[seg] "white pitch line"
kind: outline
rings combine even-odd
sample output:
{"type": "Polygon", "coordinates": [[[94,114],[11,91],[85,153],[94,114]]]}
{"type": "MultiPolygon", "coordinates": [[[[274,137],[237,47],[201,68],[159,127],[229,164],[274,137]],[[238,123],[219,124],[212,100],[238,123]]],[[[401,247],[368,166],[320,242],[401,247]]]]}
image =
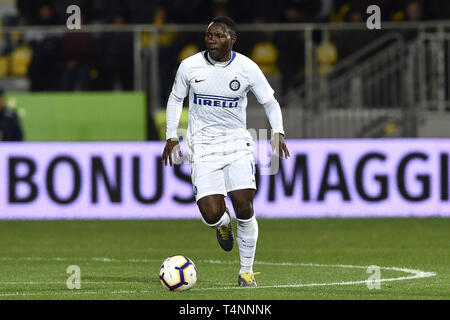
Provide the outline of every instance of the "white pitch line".
{"type": "MultiPolygon", "coordinates": [[[[65,287],[67,279],[65,279],[58,282],[38,281],[27,281],[23,282],[19,281],[0,282],[1,285],[40,285],[44,284],[53,285],[64,285],[65,287]]],[[[129,281],[119,280],[97,281],[89,281],[83,280],[83,284],[99,284],[120,283],[127,283],[140,284],[144,284],[147,282],[139,281],[129,281]]]]}
{"type": "MultiPolygon", "coordinates": [[[[136,262],[140,263],[157,262],[163,261],[159,259],[126,259],[122,260],[104,257],[84,258],[66,258],[56,257],[52,258],[34,257],[22,257],[18,258],[12,257],[0,257],[0,261],[12,261],[17,260],[24,261],[84,261],[107,262],[136,262]]],[[[436,273],[400,267],[378,267],[383,270],[397,271],[412,274],[407,276],[392,278],[388,278],[377,280],[373,280],[370,282],[387,282],[407,280],[423,278],[436,276],[436,273]]],[[[290,266],[336,268],[347,268],[366,269],[372,266],[365,266],[338,264],[295,263],[293,262],[277,262],[255,261],[255,264],[278,266],[290,266]]],[[[305,287],[328,286],[335,286],[352,285],[367,284],[369,280],[361,280],[357,281],[349,281],[325,283],[290,284],[280,285],[259,286],[255,288],[292,288],[305,287]]],[[[224,290],[249,289],[244,287],[227,286],[223,287],[197,288],[190,289],[193,291],[220,290],[224,290]]],[[[199,260],[199,263],[224,264],[238,264],[238,261],[225,260],[199,260]]],[[[18,283],[19,284],[41,284],[49,282],[38,283],[40,282],[18,283]]],[[[13,284],[13,282],[0,282],[0,284],[13,284]]],[[[114,291],[110,293],[122,293],[125,291],[114,291]]],[[[7,294],[7,295],[14,296],[14,294],[7,294]]],[[[128,291],[132,293],[137,291],[128,291]]],[[[4,294],[0,294],[0,296],[5,296],[4,294]]],[[[87,294],[95,294],[93,293],[84,293],[87,294]]]]}
{"type": "MultiPolygon", "coordinates": [[[[55,296],[55,293],[17,293],[19,292],[15,293],[0,294],[0,297],[4,297],[25,296],[55,296]]],[[[58,293],[58,295],[63,295],[67,296],[74,295],[98,295],[102,293],[99,291],[85,291],[85,292],[76,290],[78,291],[62,292],[58,293]]],[[[117,291],[112,291],[108,293],[111,294],[144,294],[151,293],[151,291],[145,290],[140,291],[136,290],[115,290],[117,291]]]]}
{"type": "MultiPolygon", "coordinates": [[[[15,292],[17,293],[12,293],[0,294],[0,297],[17,296],[38,296],[53,295],[55,294],[36,293],[23,293],[15,292]]],[[[71,295],[79,295],[84,294],[89,295],[94,294],[98,294],[98,292],[89,291],[87,292],[70,292],[71,295]]],[[[66,292],[60,294],[64,295],[68,295],[68,293],[64,293],[66,292]]]]}
{"type": "MultiPolygon", "coordinates": [[[[396,281],[416,279],[436,276],[436,273],[406,268],[392,267],[378,267],[382,270],[398,271],[413,274],[405,277],[388,278],[377,280],[370,280],[371,283],[389,282],[396,281]]],[[[259,286],[255,288],[293,288],[306,287],[329,286],[357,285],[362,284],[367,284],[369,280],[362,280],[358,281],[349,281],[326,283],[293,284],[277,285],[259,286]]],[[[303,263],[295,263],[283,262],[279,263],[259,261],[255,261],[255,264],[282,266],[294,266],[317,267],[342,268],[349,268],[366,269],[372,266],[345,265],[341,264],[325,264],[303,263]]],[[[194,291],[213,290],[227,290],[252,289],[249,287],[242,287],[230,286],[228,287],[195,288],[190,289],[194,291]]],[[[205,262],[221,264],[219,263],[228,263],[227,261],[213,260],[206,260],[205,262]]]]}
{"type": "Polygon", "coordinates": [[[123,260],[104,257],[82,258],[69,258],[55,257],[51,258],[35,257],[0,257],[0,261],[59,261],[63,262],[72,261],[82,261],[105,262],[138,262],[142,263],[153,262],[163,262],[163,259],[127,259],[123,260]]]}
{"type": "MultiPolygon", "coordinates": [[[[276,285],[272,285],[253,287],[238,287],[234,286],[222,287],[198,288],[190,289],[193,291],[219,290],[234,290],[249,289],[272,288],[294,288],[307,287],[330,286],[338,286],[367,284],[369,280],[362,280],[358,281],[346,281],[342,282],[320,283],[294,284],[276,285]]],[[[372,280],[371,283],[376,283],[396,281],[415,279],[428,277],[435,276],[435,273],[424,273],[405,277],[388,278],[377,280],[372,280]]]]}

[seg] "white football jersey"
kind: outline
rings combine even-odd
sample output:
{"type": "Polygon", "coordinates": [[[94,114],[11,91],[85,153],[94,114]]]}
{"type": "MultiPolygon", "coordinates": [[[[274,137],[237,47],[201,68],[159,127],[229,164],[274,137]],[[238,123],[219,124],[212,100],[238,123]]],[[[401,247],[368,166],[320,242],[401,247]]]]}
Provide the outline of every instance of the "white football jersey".
{"type": "Polygon", "coordinates": [[[183,60],[180,64],[171,93],[181,100],[189,94],[189,117],[187,137],[187,143],[192,155],[192,161],[200,161],[209,155],[227,154],[246,150],[253,152],[253,139],[246,127],[247,94],[250,89],[255,95],[259,103],[263,104],[273,99],[274,92],[258,65],[246,56],[232,51],[231,59],[225,63],[215,61],[210,58],[206,50],[183,60]]]}

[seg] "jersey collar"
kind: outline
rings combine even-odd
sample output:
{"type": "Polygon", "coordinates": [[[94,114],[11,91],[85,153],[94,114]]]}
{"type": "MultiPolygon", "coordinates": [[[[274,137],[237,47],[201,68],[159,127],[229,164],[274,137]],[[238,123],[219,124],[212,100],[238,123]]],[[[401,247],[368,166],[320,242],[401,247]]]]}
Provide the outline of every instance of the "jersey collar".
{"type": "MultiPolygon", "coordinates": [[[[206,60],[209,64],[214,65],[218,63],[213,60],[213,59],[209,57],[209,55],[207,49],[204,53],[204,56],[206,60]]],[[[234,60],[236,56],[236,52],[232,51],[231,52],[231,58],[226,65],[225,65],[222,67],[226,67],[231,64],[233,60],[234,60]]]]}
{"type": "Polygon", "coordinates": [[[227,65],[226,66],[230,65],[236,56],[236,52],[232,51],[231,52],[231,58],[227,65]]]}

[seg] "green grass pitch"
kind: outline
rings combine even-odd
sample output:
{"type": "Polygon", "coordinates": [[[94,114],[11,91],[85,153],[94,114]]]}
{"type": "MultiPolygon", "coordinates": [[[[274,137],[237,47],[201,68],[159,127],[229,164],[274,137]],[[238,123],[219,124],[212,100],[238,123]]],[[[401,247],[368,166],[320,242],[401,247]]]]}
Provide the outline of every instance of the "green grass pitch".
{"type": "Polygon", "coordinates": [[[257,276],[258,288],[237,288],[239,258],[237,245],[231,252],[223,252],[218,245],[214,231],[204,226],[200,220],[85,221],[1,221],[0,226],[0,299],[148,299],[152,300],[193,299],[219,300],[252,299],[286,300],[315,299],[450,299],[450,219],[430,218],[423,219],[409,218],[405,219],[259,219],[259,238],[254,269],[262,273],[257,276]],[[194,261],[199,272],[197,284],[191,290],[180,292],[168,292],[160,283],[158,276],[159,268],[164,258],[176,254],[186,255],[194,261]],[[70,275],[66,269],[72,264],[80,268],[81,288],[69,290],[66,283],[70,275]],[[370,291],[366,281],[375,273],[368,273],[367,266],[378,265],[382,281],[370,291]]]}

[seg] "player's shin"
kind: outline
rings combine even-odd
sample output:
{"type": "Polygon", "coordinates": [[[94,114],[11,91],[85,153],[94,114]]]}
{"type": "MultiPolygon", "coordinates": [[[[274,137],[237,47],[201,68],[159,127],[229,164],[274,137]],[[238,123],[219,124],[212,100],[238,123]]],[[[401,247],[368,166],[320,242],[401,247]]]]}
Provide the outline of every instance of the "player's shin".
{"type": "Polygon", "coordinates": [[[237,219],[237,229],[236,240],[238,245],[240,257],[240,264],[241,266],[239,274],[248,273],[253,273],[253,266],[255,254],[258,235],[258,224],[254,214],[250,219],[247,220],[237,219]]]}

